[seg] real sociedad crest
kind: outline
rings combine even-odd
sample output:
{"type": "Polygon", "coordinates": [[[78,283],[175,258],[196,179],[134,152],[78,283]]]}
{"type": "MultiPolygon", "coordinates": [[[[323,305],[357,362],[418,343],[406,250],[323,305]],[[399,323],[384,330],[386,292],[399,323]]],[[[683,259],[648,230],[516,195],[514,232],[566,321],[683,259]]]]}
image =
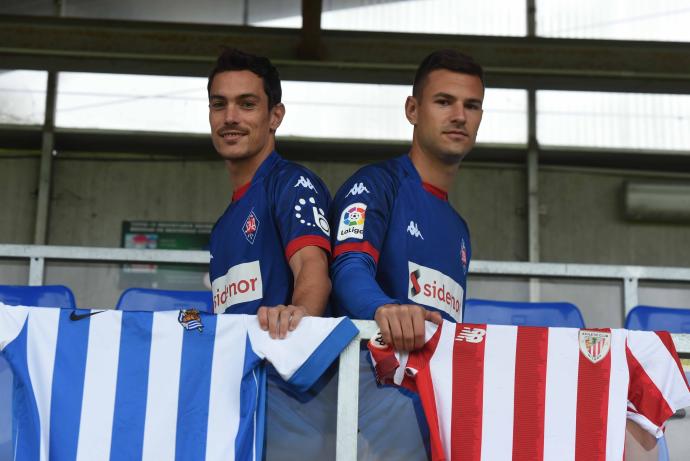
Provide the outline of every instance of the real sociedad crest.
{"type": "Polygon", "coordinates": [[[582,353],[585,357],[593,363],[597,363],[606,357],[610,350],[611,342],[611,333],[607,332],[586,330],[581,330],[579,333],[579,346],[582,353]]]}
{"type": "Polygon", "coordinates": [[[203,330],[203,326],[200,315],[198,310],[194,309],[189,309],[187,310],[180,310],[178,318],[179,323],[187,330],[191,330],[198,329],[201,333],[203,330]]]}

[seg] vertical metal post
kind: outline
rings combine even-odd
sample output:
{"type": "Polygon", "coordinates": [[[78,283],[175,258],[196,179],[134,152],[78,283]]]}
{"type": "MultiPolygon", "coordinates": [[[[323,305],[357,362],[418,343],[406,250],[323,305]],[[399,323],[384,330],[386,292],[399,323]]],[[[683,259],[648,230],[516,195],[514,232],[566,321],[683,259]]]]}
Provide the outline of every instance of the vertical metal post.
{"type": "Polygon", "coordinates": [[[357,335],[340,355],[338,384],[336,451],[336,461],[350,461],[357,459],[358,408],[359,388],[359,353],[360,335],[357,335]]]}
{"type": "Polygon", "coordinates": [[[44,277],[44,273],[45,259],[42,257],[33,257],[30,259],[29,274],[29,286],[38,286],[43,285],[44,277]]]}
{"type": "Polygon", "coordinates": [[[303,59],[316,60],[321,59],[324,54],[321,37],[321,28],[322,0],[302,0],[302,19],[301,40],[298,49],[298,55],[303,59]]]}
{"type": "Polygon", "coordinates": [[[626,277],[623,281],[623,291],[624,303],[623,322],[628,314],[633,308],[639,304],[638,297],[639,279],[632,277],[626,277]]]}
{"type": "Polygon", "coordinates": [[[47,235],[47,227],[49,211],[50,193],[52,182],[52,160],[54,148],[54,127],[57,85],[57,72],[50,71],[48,75],[45,115],[44,124],[42,134],[42,148],[38,187],[37,208],[33,243],[41,245],[46,243],[47,235]]]}
{"type": "MultiPolygon", "coordinates": [[[[538,145],[536,135],[536,91],[531,88],[528,92],[528,139],[527,162],[527,204],[528,254],[529,262],[540,262],[539,224],[539,187],[538,164],[538,145]]],[[[529,285],[529,297],[531,302],[539,301],[540,297],[539,280],[535,278],[530,278],[529,285]]]]}
{"type": "MultiPolygon", "coordinates": [[[[527,109],[528,121],[527,172],[527,204],[528,258],[529,262],[540,262],[539,227],[539,198],[538,175],[538,149],[536,115],[536,89],[528,89],[528,105],[527,109]]],[[[527,26],[527,36],[536,36],[536,0],[527,0],[527,10],[526,14],[527,26]]],[[[540,300],[540,291],[539,280],[535,278],[529,278],[529,300],[534,303],[540,300]]]]}
{"type": "Polygon", "coordinates": [[[528,0],[527,3],[527,17],[526,15],[527,23],[527,36],[536,36],[536,0],[528,0]]]}

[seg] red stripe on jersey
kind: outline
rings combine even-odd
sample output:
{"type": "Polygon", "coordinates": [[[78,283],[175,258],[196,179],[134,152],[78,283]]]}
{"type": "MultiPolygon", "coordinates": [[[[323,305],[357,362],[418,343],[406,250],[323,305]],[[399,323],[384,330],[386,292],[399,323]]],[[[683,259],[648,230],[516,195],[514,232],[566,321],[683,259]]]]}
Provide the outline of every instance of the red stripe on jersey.
{"type": "Polygon", "coordinates": [[[456,340],[454,341],[453,356],[452,387],[453,385],[451,419],[451,460],[456,461],[475,461],[481,459],[482,426],[484,361],[485,341],[483,336],[479,342],[470,342],[458,335],[465,329],[480,328],[485,331],[487,325],[458,324],[455,329],[456,340]]]}
{"type": "Polygon", "coordinates": [[[423,182],[422,185],[425,190],[440,199],[446,201],[448,200],[448,195],[447,191],[444,190],[433,185],[429,183],[423,182]]]}
{"type": "Polygon", "coordinates": [[[304,235],[296,238],[289,242],[285,250],[286,259],[288,262],[296,252],[307,246],[316,246],[322,248],[329,254],[331,250],[329,241],[326,237],[311,235],[304,235]]]}
{"type": "Polygon", "coordinates": [[[546,383],[546,371],[548,344],[548,329],[535,327],[518,327],[516,351],[514,405],[513,452],[513,461],[543,461],[544,437],[544,426],[546,383]]]}
{"type": "Polygon", "coordinates": [[[669,332],[664,331],[662,332],[654,332],[656,334],[667,349],[678,367],[679,371],[685,382],[688,387],[688,382],[683,367],[681,363],[672,338],[669,332]]]}
{"type": "Polygon", "coordinates": [[[345,243],[336,245],[333,252],[333,258],[335,258],[341,254],[348,252],[363,252],[369,254],[373,258],[375,263],[378,263],[379,255],[379,251],[368,242],[365,241],[363,242],[345,243]]]}
{"type": "MultiPolygon", "coordinates": [[[[606,445],[608,421],[608,407],[612,349],[609,349],[607,355],[597,363],[593,363],[580,350],[578,370],[575,461],[606,461],[606,445]]],[[[610,329],[603,329],[598,331],[610,333],[610,329]]]]}
{"type": "Polygon", "coordinates": [[[434,385],[431,376],[430,368],[427,366],[418,373],[416,380],[416,384],[425,415],[426,420],[429,427],[431,451],[431,457],[432,461],[445,460],[445,455],[443,446],[440,435],[440,427],[438,415],[436,407],[436,400],[434,390],[434,385]]]}
{"type": "Polygon", "coordinates": [[[231,201],[234,202],[239,200],[245,195],[249,188],[251,184],[251,180],[245,184],[234,190],[232,196],[231,201]]]}
{"type": "Polygon", "coordinates": [[[628,399],[635,407],[638,413],[643,415],[654,424],[660,427],[674,412],[670,407],[661,392],[632,353],[626,343],[626,354],[630,375],[630,386],[628,392],[628,399]]]}

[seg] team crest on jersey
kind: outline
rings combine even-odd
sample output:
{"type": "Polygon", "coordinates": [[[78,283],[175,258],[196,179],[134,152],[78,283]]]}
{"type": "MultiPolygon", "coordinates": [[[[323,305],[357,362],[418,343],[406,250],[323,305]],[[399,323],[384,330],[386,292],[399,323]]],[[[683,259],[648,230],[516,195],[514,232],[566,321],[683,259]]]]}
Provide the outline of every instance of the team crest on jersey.
{"type": "Polygon", "coordinates": [[[295,217],[300,223],[309,227],[317,227],[328,236],[330,236],[330,228],[324,210],[318,207],[314,197],[309,197],[308,199],[300,198],[299,197],[298,202],[294,207],[295,217]],[[311,208],[311,216],[309,213],[309,208],[311,208]]]}
{"type": "Polygon", "coordinates": [[[342,241],[351,238],[363,239],[363,233],[366,217],[366,213],[367,205],[363,203],[354,203],[346,207],[341,214],[341,216],[338,229],[337,240],[342,241]]]}
{"type": "Polygon", "coordinates": [[[579,333],[579,344],[581,352],[587,359],[596,364],[607,356],[610,350],[612,333],[608,332],[585,330],[581,330],[579,333]]]}
{"type": "Polygon", "coordinates": [[[200,315],[198,310],[194,309],[189,309],[185,310],[181,310],[178,316],[178,320],[181,325],[187,330],[192,330],[196,329],[200,332],[204,331],[203,330],[203,326],[200,315]]]}
{"type": "Polygon", "coordinates": [[[461,245],[460,256],[463,272],[466,276],[468,264],[467,251],[464,238],[461,241],[461,245]]]}
{"type": "Polygon", "coordinates": [[[455,341],[463,342],[476,343],[480,343],[483,341],[486,334],[486,330],[481,328],[462,327],[462,328],[455,338],[455,341]]]}
{"type": "Polygon", "coordinates": [[[259,221],[252,208],[243,225],[242,230],[248,242],[253,245],[258,229],[259,225],[259,221]]]}

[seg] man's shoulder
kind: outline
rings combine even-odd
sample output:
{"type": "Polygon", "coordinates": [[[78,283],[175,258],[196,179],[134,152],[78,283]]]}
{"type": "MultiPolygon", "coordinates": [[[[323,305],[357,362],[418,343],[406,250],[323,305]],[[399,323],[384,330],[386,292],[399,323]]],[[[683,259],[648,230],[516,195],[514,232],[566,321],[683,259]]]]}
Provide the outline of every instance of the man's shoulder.
{"type": "Polygon", "coordinates": [[[375,188],[380,189],[388,189],[395,190],[398,186],[405,175],[405,171],[400,164],[400,158],[398,157],[367,165],[359,169],[345,181],[338,191],[338,195],[344,194],[353,195],[353,190],[358,191],[363,191],[375,188]]]}
{"type": "Polygon", "coordinates": [[[271,182],[280,184],[281,183],[290,183],[295,182],[299,184],[308,184],[317,181],[321,184],[323,184],[323,182],[319,176],[311,170],[303,165],[297,163],[283,158],[280,158],[268,174],[267,179],[271,182]]]}

